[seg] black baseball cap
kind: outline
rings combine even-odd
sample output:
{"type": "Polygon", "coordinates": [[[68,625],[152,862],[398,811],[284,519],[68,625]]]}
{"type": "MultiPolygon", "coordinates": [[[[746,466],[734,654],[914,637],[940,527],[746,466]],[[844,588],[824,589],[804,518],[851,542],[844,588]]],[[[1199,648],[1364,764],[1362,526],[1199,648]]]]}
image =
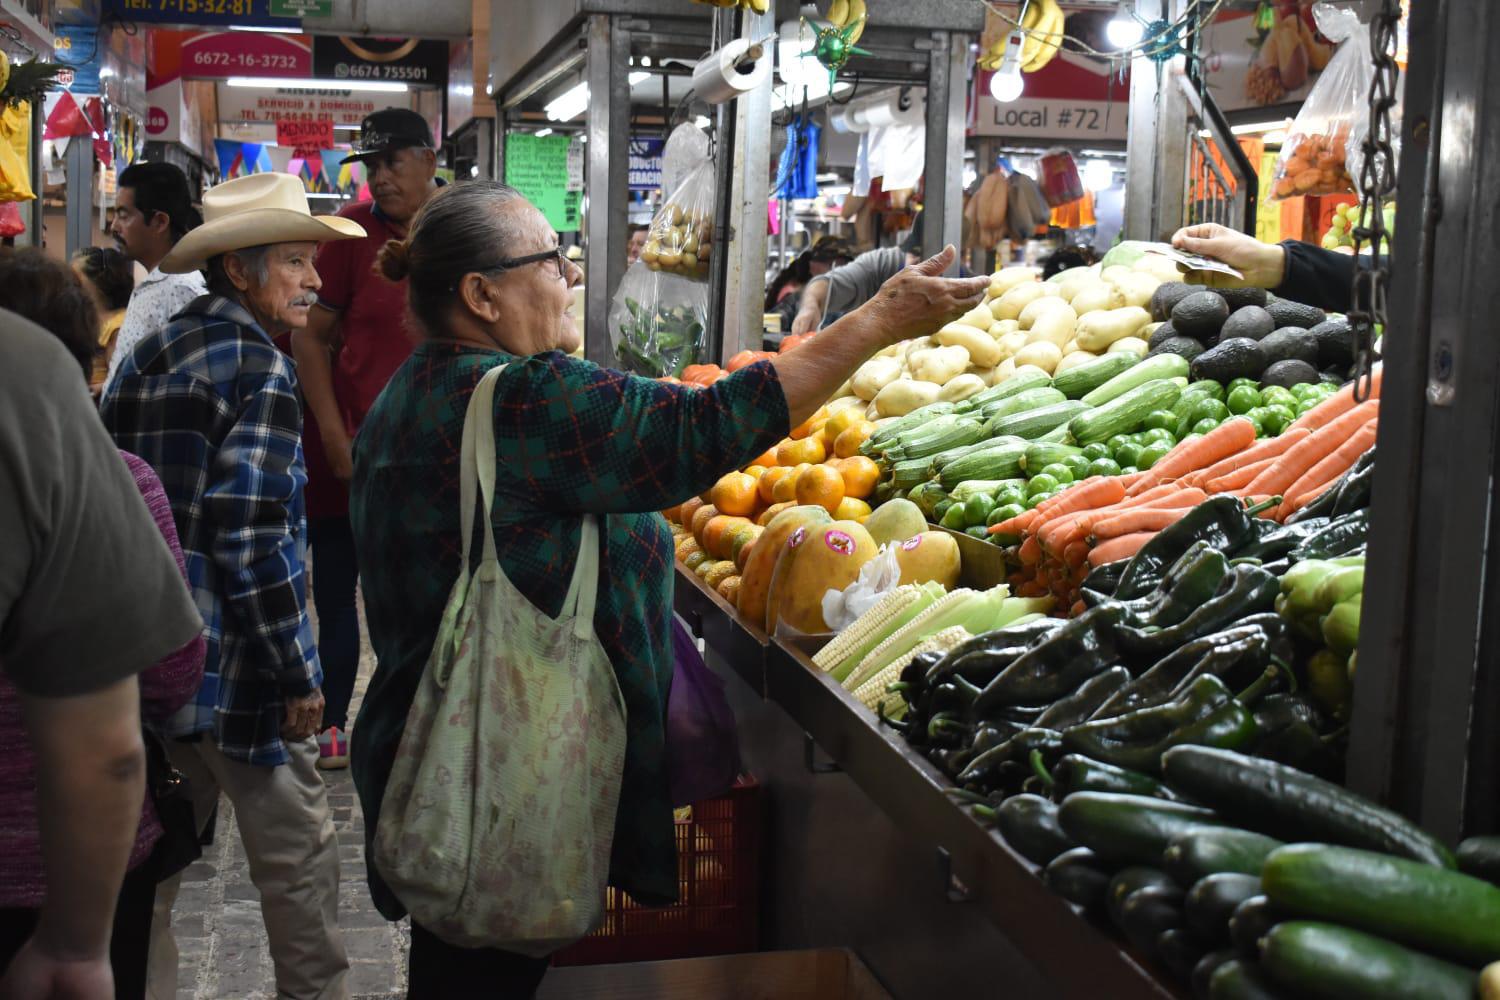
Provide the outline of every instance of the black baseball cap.
{"type": "Polygon", "coordinates": [[[390,150],[409,147],[435,148],[431,129],[426,119],[411,109],[388,108],[368,114],[361,123],[360,136],[353,144],[353,152],[340,162],[347,163],[360,160],[367,156],[383,153],[390,150]]]}

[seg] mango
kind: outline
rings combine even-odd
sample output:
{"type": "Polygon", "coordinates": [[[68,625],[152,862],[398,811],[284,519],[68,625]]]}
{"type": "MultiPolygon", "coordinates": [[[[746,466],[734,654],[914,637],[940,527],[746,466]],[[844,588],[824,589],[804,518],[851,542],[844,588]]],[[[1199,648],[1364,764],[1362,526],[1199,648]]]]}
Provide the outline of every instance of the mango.
{"type": "Polygon", "coordinates": [[[951,590],[957,586],[961,564],[960,552],[956,540],[948,533],[937,531],[924,531],[898,544],[896,558],[901,570],[900,584],[936,582],[951,590]]]}
{"type": "Polygon", "coordinates": [[[912,501],[903,498],[890,500],[878,507],[864,522],[864,526],[879,547],[890,542],[900,542],[917,535],[926,530],[927,520],[921,509],[912,501]]]}

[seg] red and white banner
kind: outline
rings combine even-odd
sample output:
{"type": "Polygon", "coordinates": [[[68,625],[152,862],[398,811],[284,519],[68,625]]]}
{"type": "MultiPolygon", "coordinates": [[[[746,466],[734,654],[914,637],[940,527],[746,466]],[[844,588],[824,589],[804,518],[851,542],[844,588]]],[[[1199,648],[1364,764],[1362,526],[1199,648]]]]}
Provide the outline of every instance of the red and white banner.
{"type": "Polygon", "coordinates": [[[1023,95],[1013,102],[997,102],[988,91],[992,72],[980,71],[977,77],[978,100],[972,134],[1019,139],[1054,140],[1125,140],[1129,92],[1129,72],[1120,77],[1111,75],[1109,64],[1064,51],[1038,72],[1023,75],[1023,95]]]}

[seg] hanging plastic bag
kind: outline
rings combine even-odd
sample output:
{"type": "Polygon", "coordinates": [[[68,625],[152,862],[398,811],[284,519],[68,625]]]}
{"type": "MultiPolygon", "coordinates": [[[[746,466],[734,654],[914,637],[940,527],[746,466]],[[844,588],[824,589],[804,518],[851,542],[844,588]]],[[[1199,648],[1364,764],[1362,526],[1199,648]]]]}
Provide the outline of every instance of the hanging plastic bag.
{"type": "Polygon", "coordinates": [[[1053,149],[1040,158],[1042,177],[1040,185],[1044,197],[1049,207],[1053,208],[1073,202],[1083,197],[1084,191],[1082,180],[1073,156],[1065,150],[1053,149]]]}
{"type": "Polygon", "coordinates": [[[27,229],[17,202],[0,202],[0,238],[7,238],[19,236],[27,229]]]}
{"type": "Polygon", "coordinates": [[[652,222],[639,260],[653,271],[672,273],[701,281],[707,280],[714,233],[714,165],[712,159],[706,159],[686,176],[680,186],[673,191],[652,222]]]}
{"type": "Polygon", "coordinates": [[[705,350],[704,332],[708,310],[709,290],[706,283],[651,269],[641,260],[628,269],[611,303],[608,322],[616,357],[622,369],[653,378],[680,376],[684,368],[699,361],[705,350]]]}
{"type": "Polygon", "coordinates": [[[26,102],[14,106],[0,107],[0,202],[32,201],[36,197],[31,185],[28,163],[30,138],[31,108],[26,102]]]}
{"type": "Polygon", "coordinates": [[[1349,193],[1355,190],[1350,159],[1360,143],[1353,130],[1367,104],[1373,73],[1368,25],[1361,23],[1356,12],[1321,3],[1312,8],[1319,31],[1338,47],[1308,96],[1284,140],[1274,173],[1270,201],[1299,196],[1349,193]]]}

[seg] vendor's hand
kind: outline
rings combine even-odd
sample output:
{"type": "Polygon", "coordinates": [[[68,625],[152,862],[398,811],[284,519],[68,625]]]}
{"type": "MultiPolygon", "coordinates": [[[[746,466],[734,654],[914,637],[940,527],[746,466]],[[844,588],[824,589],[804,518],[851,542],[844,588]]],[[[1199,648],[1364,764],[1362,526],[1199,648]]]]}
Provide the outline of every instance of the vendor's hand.
{"type": "Polygon", "coordinates": [[[820,311],[815,308],[805,308],[798,311],[792,322],[790,332],[794,335],[801,335],[813,332],[818,328],[822,318],[820,311]]]}
{"type": "Polygon", "coordinates": [[[34,936],[16,954],[0,979],[0,996],[10,1000],[112,1000],[115,994],[112,970],[107,953],[91,957],[63,957],[52,953],[34,936]]]}
{"type": "Polygon", "coordinates": [[[889,344],[928,334],[984,301],[990,278],[989,274],[966,278],[949,278],[941,276],[956,258],[956,249],[951,244],[936,255],[918,264],[906,267],[884,283],[875,296],[856,312],[873,314],[889,344]]]}
{"type": "Polygon", "coordinates": [[[1172,236],[1173,247],[1217,260],[1238,270],[1245,276],[1242,280],[1226,274],[1210,271],[1188,271],[1182,279],[1187,283],[1223,288],[1244,287],[1275,288],[1284,281],[1285,251],[1278,244],[1267,244],[1245,234],[1214,223],[1205,223],[1181,229],[1172,236]]]}
{"type": "Polygon", "coordinates": [[[288,697],[285,701],[285,716],[282,726],[282,737],[290,741],[302,740],[315,735],[320,731],[324,707],[324,698],[320,689],[316,689],[308,695],[301,697],[288,697]]]}

